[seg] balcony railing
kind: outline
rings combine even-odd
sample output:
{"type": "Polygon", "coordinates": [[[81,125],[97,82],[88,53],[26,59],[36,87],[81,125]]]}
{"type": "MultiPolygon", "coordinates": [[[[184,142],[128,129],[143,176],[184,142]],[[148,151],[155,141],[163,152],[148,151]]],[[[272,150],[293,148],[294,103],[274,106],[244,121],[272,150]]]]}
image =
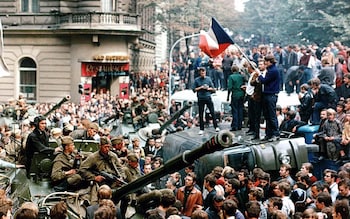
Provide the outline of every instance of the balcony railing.
{"type": "Polygon", "coordinates": [[[63,14],[59,14],[59,24],[61,29],[77,29],[75,28],[84,29],[101,29],[116,30],[141,31],[140,17],[136,15],[123,14],[117,13],[104,13],[96,12],[94,13],[85,13],[63,14]]]}
{"type": "Polygon", "coordinates": [[[104,13],[98,12],[76,13],[55,13],[26,14],[19,13],[10,15],[8,14],[4,15],[0,14],[3,25],[9,26],[46,26],[51,28],[64,29],[96,29],[121,30],[128,30],[141,31],[140,17],[138,15],[134,15],[117,13],[104,13]]]}

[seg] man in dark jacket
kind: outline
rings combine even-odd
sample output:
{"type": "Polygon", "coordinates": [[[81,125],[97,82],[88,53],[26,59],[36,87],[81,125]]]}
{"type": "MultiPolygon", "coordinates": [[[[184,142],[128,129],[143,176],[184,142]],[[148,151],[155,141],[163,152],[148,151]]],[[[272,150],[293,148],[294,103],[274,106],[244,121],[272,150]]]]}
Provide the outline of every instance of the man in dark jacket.
{"type": "Polygon", "coordinates": [[[277,68],[275,64],[276,63],[275,59],[273,55],[268,55],[264,58],[267,69],[266,75],[259,75],[258,80],[263,84],[262,97],[262,102],[263,114],[265,118],[266,122],[266,135],[263,140],[275,141],[279,139],[279,135],[278,124],[276,113],[276,106],[279,90],[280,80],[280,76],[277,68]]]}
{"type": "Polygon", "coordinates": [[[313,78],[311,81],[312,92],[314,93],[314,102],[313,112],[311,120],[312,124],[316,125],[320,123],[320,113],[322,109],[326,108],[330,108],[334,109],[336,108],[337,100],[338,99],[335,90],[330,86],[326,84],[321,84],[321,80],[317,78],[313,78]]]}
{"type": "Polygon", "coordinates": [[[43,116],[37,116],[34,120],[34,122],[35,128],[33,132],[29,134],[26,144],[25,152],[26,160],[25,164],[27,172],[28,177],[29,176],[32,159],[35,152],[44,152],[50,153],[62,151],[63,150],[59,147],[55,148],[56,149],[48,147],[49,139],[49,132],[46,126],[46,118],[43,116]]]}

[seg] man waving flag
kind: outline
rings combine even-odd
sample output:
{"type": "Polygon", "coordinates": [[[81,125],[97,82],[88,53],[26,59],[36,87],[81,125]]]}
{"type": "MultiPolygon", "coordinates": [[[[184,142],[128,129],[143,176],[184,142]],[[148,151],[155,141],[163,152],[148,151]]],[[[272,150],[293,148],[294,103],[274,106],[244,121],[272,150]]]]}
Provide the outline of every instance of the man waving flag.
{"type": "Polygon", "coordinates": [[[212,18],[212,22],[211,27],[208,32],[201,30],[200,35],[200,37],[199,46],[202,51],[210,57],[215,57],[222,53],[227,47],[234,43],[230,36],[229,36],[215,18],[212,18]]]}

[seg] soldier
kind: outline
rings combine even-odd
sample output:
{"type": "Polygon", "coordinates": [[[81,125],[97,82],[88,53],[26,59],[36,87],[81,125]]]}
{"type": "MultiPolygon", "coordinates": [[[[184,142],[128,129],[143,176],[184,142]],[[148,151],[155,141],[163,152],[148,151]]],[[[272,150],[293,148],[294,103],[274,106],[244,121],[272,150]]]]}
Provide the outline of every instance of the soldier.
{"type": "Polygon", "coordinates": [[[128,154],[128,149],[125,145],[124,139],[123,136],[119,135],[120,136],[113,137],[111,140],[112,145],[112,149],[111,150],[115,153],[116,153],[119,158],[126,158],[126,157],[128,154]]]}
{"type": "Polygon", "coordinates": [[[83,178],[89,181],[93,181],[102,184],[110,184],[111,188],[119,187],[120,183],[119,181],[108,182],[106,177],[102,176],[104,172],[113,175],[123,181],[124,173],[121,166],[120,161],[116,154],[110,152],[111,142],[106,136],[100,138],[100,146],[99,150],[88,156],[82,163],[79,170],[83,178]]]}
{"type": "Polygon", "coordinates": [[[157,113],[158,118],[158,122],[160,125],[164,124],[164,122],[168,119],[168,115],[164,109],[164,104],[160,102],[157,103],[157,108],[155,110],[156,115],[157,113]]]}
{"type": "Polygon", "coordinates": [[[107,184],[112,188],[116,188],[124,183],[124,173],[122,169],[121,163],[119,159],[116,154],[110,151],[111,141],[107,137],[103,136],[100,140],[99,150],[88,156],[82,163],[79,169],[79,173],[86,181],[95,183],[91,189],[91,193],[90,202],[94,204],[97,202],[97,189],[99,185],[107,184]]]}
{"type": "Polygon", "coordinates": [[[140,97],[140,102],[133,110],[132,108],[132,113],[134,129],[137,130],[142,127],[144,127],[144,123],[146,122],[148,118],[148,114],[150,113],[150,106],[145,102],[145,98],[144,97],[140,97]]]}
{"type": "Polygon", "coordinates": [[[128,163],[123,168],[123,170],[125,174],[126,178],[125,177],[126,182],[130,182],[135,180],[141,176],[141,172],[139,166],[139,160],[135,153],[130,153],[127,157],[128,163]]]}
{"type": "MultiPolygon", "coordinates": [[[[135,180],[140,177],[141,177],[141,172],[139,166],[138,157],[133,153],[131,153],[127,155],[128,163],[123,167],[123,171],[125,174],[125,179],[128,183],[135,180]]],[[[136,202],[136,194],[131,194],[121,200],[121,204],[120,207],[122,215],[125,215],[127,208],[127,207],[130,202],[132,207],[136,202]]]]}
{"type": "Polygon", "coordinates": [[[77,172],[77,163],[74,159],[80,159],[80,157],[76,157],[74,150],[75,149],[74,144],[73,138],[69,136],[62,137],[62,141],[63,153],[58,154],[53,161],[53,165],[52,169],[51,178],[54,184],[54,191],[74,191],[77,185],[81,182],[82,178],[77,172]]]}

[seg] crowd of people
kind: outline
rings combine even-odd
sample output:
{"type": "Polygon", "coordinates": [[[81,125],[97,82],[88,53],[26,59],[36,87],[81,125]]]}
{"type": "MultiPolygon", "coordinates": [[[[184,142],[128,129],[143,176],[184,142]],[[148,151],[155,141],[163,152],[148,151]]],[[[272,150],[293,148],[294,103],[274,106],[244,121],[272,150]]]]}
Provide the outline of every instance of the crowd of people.
{"type": "MultiPolygon", "coordinates": [[[[26,168],[27,176],[31,177],[31,163],[35,152],[45,152],[56,154],[50,176],[55,191],[76,191],[81,188],[90,188],[86,198],[89,204],[86,218],[126,218],[128,206],[141,208],[146,218],[268,218],[349,218],[349,208],[350,184],[349,179],[350,167],[345,163],[339,171],[326,169],[321,180],[312,175],[312,163],[304,163],[300,171],[293,175],[289,165],[281,165],[279,179],[272,179],[269,174],[258,168],[251,170],[235,170],[231,167],[216,167],[203,179],[197,180],[193,164],[184,169],[186,173],[184,179],[178,172],[156,179],[141,190],[122,198],[119,205],[113,203],[112,190],[153,171],[163,165],[162,135],[151,135],[145,145],[141,145],[138,137],[130,139],[127,133],[113,135],[110,129],[102,127],[111,120],[116,119],[132,124],[135,130],[144,127],[150,119],[163,125],[180,108],[173,100],[168,107],[169,96],[167,83],[173,79],[167,78],[166,67],[162,71],[154,73],[139,72],[130,74],[130,99],[123,99],[108,92],[92,92],[90,100],[80,104],[70,102],[65,103],[46,117],[42,116],[55,105],[46,103],[27,104],[25,99],[21,95],[17,100],[13,99],[1,107],[1,114],[21,123],[19,127],[1,126],[0,163],[1,168],[26,168]],[[99,142],[99,151],[83,155],[74,147],[74,139],[93,140],[99,142]],[[137,196],[145,193],[149,194],[160,190],[151,204],[137,196]],[[49,141],[56,141],[57,147],[49,147],[49,141]],[[197,185],[202,181],[204,185],[197,185]]],[[[248,102],[248,133],[255,140],[260,140],[260,123],[262,115],[266,123],[266,128],[263,140],[274,141],[278,140],[281,132],[296,133],[299,127],[306,124],[320,125],[319,132],[315,135],[314,142],[320,146],[320,159],[329,158],[342,164],[348,160],[350,139],[350,50],[339,42],[335,42],[322,49],[314,45],[300,47],[296,45],[270,47],[264,46],[253,48],[246,54],[242,54],[240,50],[230,48],[221,56],[211,59],[201,52],[197,57],[192,53],[181,64],[174,66],[174,72],[180,76],[180,82],[174,89],[191,89],[198,94],[199,115],[195,119],[186,111],[174,124],[178,131],[199,125],[200,135],[204,133],[204,104],[209,108],[213,125],[216,131],[220,131],[220,126],[217,122],[210,97],[216,90],[228,90],[227,99],[231,101],[231,132],[242,130],[244,102],[248,102]],[[295,92],[299,95],[300,105],[293,109],[276,106],[278,94],[283,89],[288,94],[295,92]]],[[[38,218],[38,210],[34,203],[25,203],[17,210],[15,218],[38,218]]],[[[1,217],[11,217],[12,202],[1,189],[0,210],[1,217]]],[[[65,218],[67,214],[67,206],[63,201],[51,208],[50,214],[51,218],[65,218]]]]}

